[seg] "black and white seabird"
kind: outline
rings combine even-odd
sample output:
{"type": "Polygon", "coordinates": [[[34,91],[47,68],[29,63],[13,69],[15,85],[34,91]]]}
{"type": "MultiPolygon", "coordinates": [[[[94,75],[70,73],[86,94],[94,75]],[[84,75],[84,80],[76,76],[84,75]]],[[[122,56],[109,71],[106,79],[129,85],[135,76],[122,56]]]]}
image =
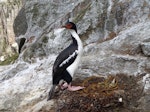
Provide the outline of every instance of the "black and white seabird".
{"type": "Polygon", "coordinates": [[[72,43],[65,49],[59,54],[55,61],[53,66],[52,77],[52,82],[53,84],[49,93],[48,100],[52,99],[54,92],[56,86],[58,85],[62,88],[60,89],[66,89],[66,88],[71,91],[74,91],[79,90],[84,88],[85,87],[77,86],[71,86],[72,79],[75,72],[80,62],[81,56],[83,51],[83,47],[82,42],[78,34],[77,35],[77,30],[76,26],[73,22],[69,22],[69,21],[62,27],[65,28],[69,30],[71,34],[72,39],[72,43]],[[66,82],[61,84],[60,83],[62,80],[66,82]]]}

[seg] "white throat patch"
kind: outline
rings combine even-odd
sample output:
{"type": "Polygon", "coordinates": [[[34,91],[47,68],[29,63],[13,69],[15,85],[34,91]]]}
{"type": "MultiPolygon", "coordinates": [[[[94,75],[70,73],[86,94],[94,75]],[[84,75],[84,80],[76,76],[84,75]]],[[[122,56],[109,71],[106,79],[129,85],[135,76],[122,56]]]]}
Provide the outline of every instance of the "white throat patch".
{"type": "Polygon", "coordinates": [[[78,66],[80,61],[83,50],[83,47],[82,42],[78,35],[74,30],[70,30],[71,34],[73,37],[74,38],[76,39],[78,46],[77,54],[78,52],[78,54],[75,60],[67,69],[67,70],[72,77],[73,77],[74,73],[78,66]]]}

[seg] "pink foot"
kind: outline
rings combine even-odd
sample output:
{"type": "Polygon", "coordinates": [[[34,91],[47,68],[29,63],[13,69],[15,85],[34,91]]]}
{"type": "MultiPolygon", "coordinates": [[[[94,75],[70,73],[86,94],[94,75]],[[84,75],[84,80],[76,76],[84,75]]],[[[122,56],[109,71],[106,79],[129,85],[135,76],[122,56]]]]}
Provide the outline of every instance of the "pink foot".
{"type": "Polygon", "coordinates": [[[68,90],[71,91],[77,91],[85,88],[86,87],[76,86],[71,86],[71,84],[68,85],[68,90]]]}

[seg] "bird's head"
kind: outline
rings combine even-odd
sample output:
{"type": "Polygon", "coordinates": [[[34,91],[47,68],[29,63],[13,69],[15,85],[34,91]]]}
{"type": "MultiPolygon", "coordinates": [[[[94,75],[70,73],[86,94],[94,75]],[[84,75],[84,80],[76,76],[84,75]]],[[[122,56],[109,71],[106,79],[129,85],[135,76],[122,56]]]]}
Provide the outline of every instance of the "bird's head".
{"type": "Polygon", "coordinates": [[[61,27],[68,29],[72,29],[76,31],[77,33],[77,29],[75,23],[67,21],[65,25],[61,27]]]}

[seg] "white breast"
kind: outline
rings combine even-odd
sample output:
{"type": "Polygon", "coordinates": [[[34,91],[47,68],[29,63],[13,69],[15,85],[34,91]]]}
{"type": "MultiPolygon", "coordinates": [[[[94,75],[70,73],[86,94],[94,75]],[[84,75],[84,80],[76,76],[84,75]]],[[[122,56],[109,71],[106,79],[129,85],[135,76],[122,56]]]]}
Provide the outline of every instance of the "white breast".
{"type": "Polygon", "coordinates": [[[74,74],[76,69],[77,69],[78,66],[81,59],[82,53],[83,51],[83,47],[82,42],[79,37],[77,33],[73,30],[70,31],[73,37],[77,40],[78,48],[77,52],[78,54],[75,60],[67,69],[67,70],[70,74],[73,78],[73,76],[74,74]]]}

